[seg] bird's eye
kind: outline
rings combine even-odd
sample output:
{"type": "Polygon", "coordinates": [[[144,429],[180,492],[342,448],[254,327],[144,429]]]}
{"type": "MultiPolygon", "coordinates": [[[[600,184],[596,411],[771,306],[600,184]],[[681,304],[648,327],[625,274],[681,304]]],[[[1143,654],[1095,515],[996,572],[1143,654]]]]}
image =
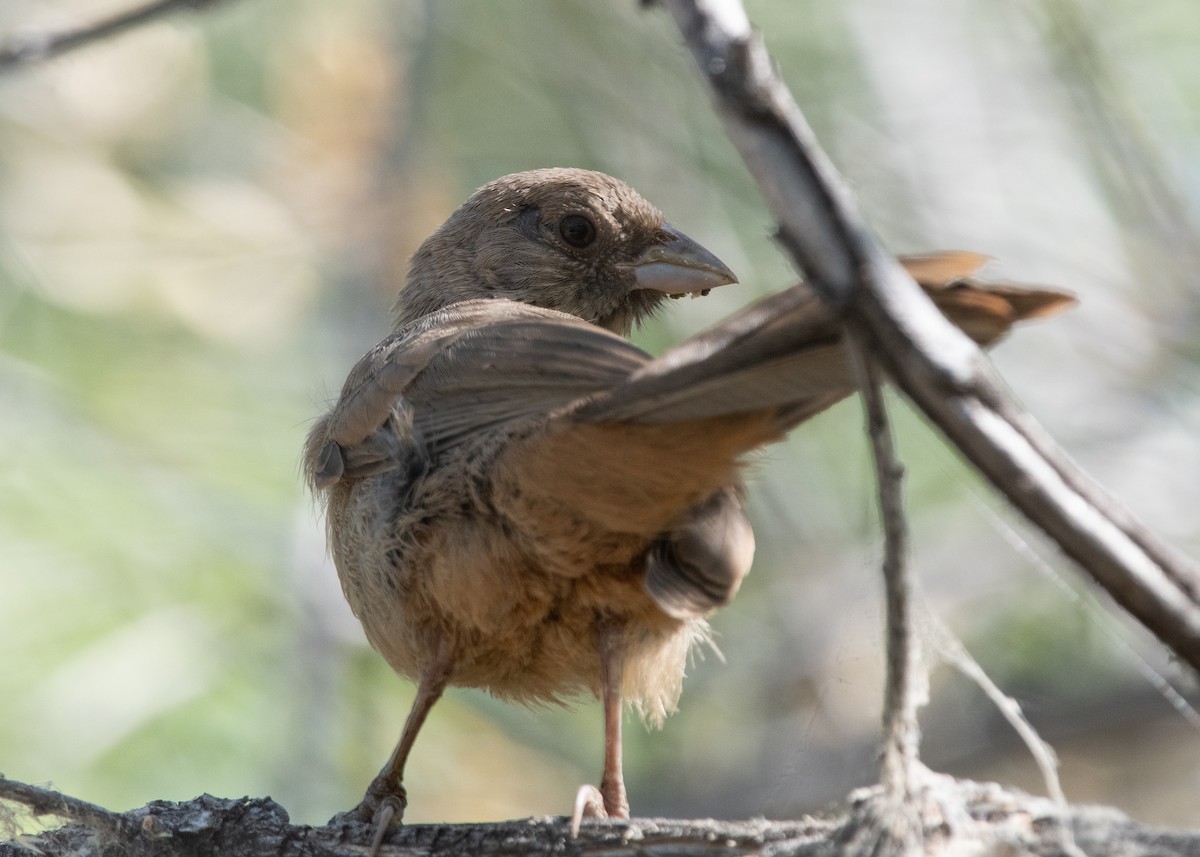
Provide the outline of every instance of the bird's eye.
{"type": "Polygon", "coordinates": [[[577,214],[569,214],[562,218],[559,227],[560,235],[567,244],[577,248],[585,248],[594,242],[596,237],[596,230],[594,225],[587,217],[577,214]]]}

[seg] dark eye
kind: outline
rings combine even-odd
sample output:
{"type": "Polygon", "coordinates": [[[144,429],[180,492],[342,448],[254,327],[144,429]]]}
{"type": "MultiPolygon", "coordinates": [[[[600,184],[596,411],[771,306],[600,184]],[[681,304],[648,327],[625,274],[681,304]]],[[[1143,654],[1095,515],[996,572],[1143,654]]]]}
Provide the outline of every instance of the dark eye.
{"type": "Polygon", "coordinates": [[[577,213],[564,216],[559,225],[560,235],[567,244],[577,248],[584,248],[593,243],[596,237],[596,230],[594,224],[586,217],[577,213]]]}

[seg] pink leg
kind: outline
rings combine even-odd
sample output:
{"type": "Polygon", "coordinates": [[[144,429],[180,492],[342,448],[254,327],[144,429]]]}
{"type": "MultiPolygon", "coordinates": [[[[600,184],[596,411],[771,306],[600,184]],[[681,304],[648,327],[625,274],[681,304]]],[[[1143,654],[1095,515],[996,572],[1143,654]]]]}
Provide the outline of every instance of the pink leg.
{"type": "Polygon", "coordinates": [[[589,785],[582,786],[577,794],[572,817],[571,832],[572,837],[578,836],[583,817],[629,818],[629,805],[623,779],[622,762],[622,703],[620,690],[623,666],[623,656],[619,646],[623,627],[619,624],[602,621],[597,624],[598,646],[601,665],[602,703],[605,726],[604,767],[599,790],[589,785]]]}
{"type": "Polygon", "coordinates": [[[614,818],[629,818],[629,805],[623,779],[622,758],[622,702],[620,693],[623,665],[623,658],[619,648],[619,640],[622,630],[621,626],[606,625],[602,627],[599,634],[605,732],[604,764],[600,790],[606,814],[614,818]]]}
{"type": "Polygon", "coordinates": [[[407,804],[407,794],[403,782],[404,769],[418,733],[433,706],[440,698],[450,678],[453,667],[453,659],[447,646],[441,646],[434,661],[425,668],[419,679],[417,693],[398,742],[387,763],[369,786],[363,800],[354,812],[362,821],[374,820],[376,828],[368,857],[378,856],[386,831],[392,823],[401,821],[407,804]]]}

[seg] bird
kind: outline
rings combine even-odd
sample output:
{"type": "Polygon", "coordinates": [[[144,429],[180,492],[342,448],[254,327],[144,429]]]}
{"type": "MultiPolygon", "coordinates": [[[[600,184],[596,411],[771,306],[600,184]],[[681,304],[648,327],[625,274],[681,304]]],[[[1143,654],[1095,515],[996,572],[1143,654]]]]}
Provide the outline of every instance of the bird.
{"type": "MultiPolygon", "coordinates": [[[[373,851],[408,806],[403,771],[417,733],[447,686],[473,687],[519,703],[567,702],[584,694],[599,699],[604,715],[603,769],[599,787],[582,786],[575,802],[575,830],[583,816],[629,817],[621,754],[622,711],[627,705],[656,725],[677,706],[688,652],[709,638],[708,615],[731,601],[751,566],[755,546],[741,473],[751,453],[856,391],[837,316],[804,283],[775,293],[655,358],[628,341],[632,329],[672,299],[736,283],[734,272],[629,185],[604,173],[572,168],[546,168],[505,176],[480,187],[417,249],[395,304],[393,330],[354,365],[337,399],[311,426],[302,458],[305,476],[325,510],[329,547],[347,600],[373,646],[397,673],[416,682],[417,692],[397,745],[352,815],[377,824],[373,851]]],[[[1065,291],[1008,284],[983,285],[972,277],[987,257],[954,251],[900,260],[938,307],[980,344],[992,345],[1017,321],[1053,314],[1074,301],[1065,291]]]]}

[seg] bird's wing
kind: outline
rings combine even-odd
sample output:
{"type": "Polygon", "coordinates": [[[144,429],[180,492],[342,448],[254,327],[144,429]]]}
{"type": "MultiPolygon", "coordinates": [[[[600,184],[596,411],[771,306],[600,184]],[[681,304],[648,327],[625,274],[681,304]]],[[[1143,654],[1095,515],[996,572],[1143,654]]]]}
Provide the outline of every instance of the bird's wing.
{"type": "MultiPolygon", "coordinates": [[[[749,568],[754,538],[743,515],[728,454],[721,484],[688,493],[684,502],[673,489],[674,507],[639,509],[639,480],[649,487],[687,472],[670,466],[672,438],[636,432],[623,438],[595,434],[569,416],[580,404],[619,386],[652,358],[619,336],[567,315],[500,300],[457,304],[378,344],[353,370],[335,407],[315,426],[309,440],[307,469],[317,485],[398,470],[403,482],[444,453],[481,436],[509,439],[494,475],[493,501],[517,529],[551,551],[556,538],[574,545],[583,529],[598,533],[599,549],[611,538],[635,544],[626,561],[645,551],[646,590],[670,616],[700,615],[730,599],[749,568]],[[596,468],[627,475],[619,489],[595,473],[596,468]],[[564,459],[558,455],[564,444],[576,450],[564,459]],[[555,437],[544,450],[535,439],[555,437]],[[614,504],[622,507],[618,515],[605,514],[614,504]],[[656,450],[665,458],[654,463],[656,450]]],[[[584,572],[599,560],[586,548],[578,563],[547,565],[569,575],[584,572]]]]}
{"type": "MultiPolygon", "coordinates": [[[[543,432],[512,442],[498,463],[516,485],[514,495],[543,498],[545,503],[577,510],[582,519],[603,521],[616,532],[663,532],[678,526],[679,510],[693,510],[714,492],[735,482],[739,457],[854,392],[855,382],[842,344],[840,320],[802,285],[766,298],[633,371],[629,377],[544,425],[543,432]]],[[[944,260],[924,259],[913,271],[942,311],[982,344],[992,343],[1020,319],[1048,314],[1073,302],[1071,296],[1056,291],[981,284],[961,279],[974,271],[982,259],[969,254],[952,254],[944,260]]]]}
{"type": "Polygon", "coordinates": [[[543,416],[566,404],[616,385],[651,358],[619,336],[569,315],[505,300],[484,300],[456,303],[387,338],[365,355],[351,372],[335,406],[312,428],[306,454],[306,468],[313,483],[325,487],[343,476],[363,476],[403,465],[396,442],[420,444],[429,455],[436,455],[480,435],[519,420],[543,416]]]}
{"type": "Polygon", "coordinates": [[[708,331],[690,339],[637,370],[626,382],[585,405],[574,417],[583,422],[675,423],[759,411],[769,408],[786,408],[787,414],[811,416],[853,391],[853,379],[845,359],[837,317],[803,284],[768,297],[729,318],[708,331]]]}
{"type": "Polygon", "coordinates": [[[619,336],[570,316],[538,310],[523,317],[500,320],[480,325],[463,334],[451,347],[443,350],[410,385],[405,396],[413,408],[415,429],[438,451],[513,422],[546,415],[568,404],[619,384],[651,357],[619,336]]]}
{"type": "Polygon", "coordinates": [[[581,573],[596,562],[631,563],[640,551],[645,557],[645,590],[665,613],[678,618],[701,615],[729,601],[748,570],[755,545],[737,492],[739,459],[746,452],[780,435],[791,414],[801,408],[820,409],[853,389],[842,364],[836,326],[817,301],[796,291],[774,297],[656,359],[631,367],[626,376],[541,422],[531,433],[511,436],[495,462],[492,500],[519,532],[536,534],[535,542],[560,574],[581,573]]]}
{"type": "MultiPolygon", "coordinates": [[[[833,316],[811,295],[798,288],[772,296],[653,360],[634,368],[626,378],[544,423],[536,433],[512,440],[497,461],[498,478],[530,507],[570,509],[577,519],[612,531],[654,539],[664,533],[676,533],[675,558],[708,551],[710,545],[729,544],[728,553],[746,552],[747,541],[733,533],[739,523],[726,507],[705,505],[715,493],[737,484],[740,456],[777,437],[804,412],[814,413],[853,391],[833,316]]],[[[702,586],[714,597],[721,587],[714,584],[702,586]]],[[[664,598],[672,581],[661,581],[664,598]]],[[[695,583],[703,574],[687,574],[695,583]]],[[[732,576],[725,585],[737,586],[732,576]]]]}
{"type": "MultiPolygon", "coordinates": [[[[806,285],[801,284],[761,300],[640,368],[628,381],[582,408],[575,418],[590,422],[668,423],[735,414],[763,408],[777,408],[781,427],[785,429],[813,416],[853,392],[855,383],[841,341],[841,326],[835,313],[820,302],[806,285]]],[[[899,258],[901,262],[942,313],[980,346],[989,346],[1003,338],[1016,323],[1054,314],[1076,303],[1073,295],[1058,289],[979,280],[973,276],[988,258],[965,251],[899,258]]]]}

